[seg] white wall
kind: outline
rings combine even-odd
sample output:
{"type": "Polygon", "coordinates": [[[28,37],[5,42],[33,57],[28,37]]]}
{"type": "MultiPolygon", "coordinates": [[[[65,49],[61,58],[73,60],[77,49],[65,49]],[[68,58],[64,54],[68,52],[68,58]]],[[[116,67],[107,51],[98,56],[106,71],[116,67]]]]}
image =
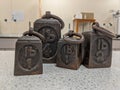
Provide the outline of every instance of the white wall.
{"type": "Polygon", "coordinates": [[[29,21],[33,22],[37,19],[38,19],[40,15],[38,14],[40,14],[39,9],[39,0],[0,0],[0,35],[17,34],[21,34],[27,30],[29,29],[29,21]],[[24,19],[20,21],[15,22],[12,20],[13,14],[14,13],[16,12],[22,12],[24,17],[24,19]],[[5,19],[9,20],[6,22],[3,20],[5,19]]]}
{"type": "MultiPolygon", "coordinates": [[[[50,11],[54,14],[60,16],[64,21],[66,26],[65,27],[63,31],[62,30],[62,34],[68,31],[68,24],[71,23],[72,25],[73,16],[75,13],[82,12],[94,12],[95,15],[95,19],[102,24],[107,22],[107,23],[111,22],[112,24],[113,19],[112,21],[112,16],[109,11],[112,10],[116,10],[120,9],[120,0],[42,0],[42,16],[45,12],[46,11],[50,11]]],[[[113,26],[112,28],[114,28],[113,26]]]]}
{"type": "MultiPolygon", "coordinates": [[[[65,23],[65,27],[63,31],[62,29],[62,34],[68,31],[68,25],[70,22],[72,27],[72,25],[73,15],[79,12],[79,13],[84,11],[89,12],[94,12],[96,20],[100,22],[102,24],[107,22],[108,23],[114,21],[112,20],[112,16],[109,12],[109,10],[120,10],[120,0],[41,0],[42,2],[42,16],[45,12],[46,11],[50,11],[54,14],[59,16],[63,19],[65,23]]],[[[33,21],[32,22],[38,18],[39,18],[39,13],[40,15],[39,8],[39,0],[1,0],[0,5],[1,6],[0,13],[0,34],[17,34],[22,33],[27,30],[28,30],[28,22],[31,21],[33,21]],[[16,12],[14,11],[20,11],[24,12],[25,18],[23,21],[24,22],[16,22],[16,23],[11,20],[12,12],[16,12]],[[8,22],[7,23],[3,21],[6,17],[8,20],[8,22]]],[[[114,27],[110,28],[113,29],[114,27]]]]}

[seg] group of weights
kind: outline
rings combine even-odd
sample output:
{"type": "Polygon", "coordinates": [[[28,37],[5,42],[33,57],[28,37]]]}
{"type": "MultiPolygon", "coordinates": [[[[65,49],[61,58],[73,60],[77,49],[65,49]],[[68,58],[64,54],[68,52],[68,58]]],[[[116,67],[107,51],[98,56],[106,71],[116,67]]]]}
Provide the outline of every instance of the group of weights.
{"type": "Polygon", "coordinates": [[[69,30],[69,32],[63,35],[63,38],[61,38],[61,31],[64,27],[64,23],[62,19],[57,16],[52,14],[48,11],[47,11],[45,15],[42,16],[42,18],[38,19],[34,22],[34,28],[29,27],[29,31],[24,32],[22,37],[19,38],[16,43],[15,56],[15,60],[14,75],[16,76],[23,75],[27,75],[42,74],[43,72],[43,63],[56,63],[56,66],[65,68],[77,70],[81,64],[82,64],[88,67],[89,68],[95,68],[110,67],[111,63],[112,49],[112,39],[115,35],[109,31],[101,27],[100,27],[98,23],[93,23],[92,28],[93,26],[93,31],[85,32],[81,33],[83,34],[77,33],[73,32],[75,31],[69,30]]]}

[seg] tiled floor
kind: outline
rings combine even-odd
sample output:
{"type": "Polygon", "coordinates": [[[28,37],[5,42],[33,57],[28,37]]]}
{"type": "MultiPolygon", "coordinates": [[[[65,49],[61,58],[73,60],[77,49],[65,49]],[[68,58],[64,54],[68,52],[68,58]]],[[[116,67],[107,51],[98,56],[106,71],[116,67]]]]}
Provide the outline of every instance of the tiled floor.
{"type": "Polygon", "coordinates": [[[44,72],[42,75],[24,76],[15,76],[13,75],[14,67],[14,51],[0,51],[0,90],[120,90],[120,51],[113,51],[113,56],[112,60],[113,60],[112,66],[111,68],[93,69],[87,69],[86,67],[82,66],[77,70],[72,70],[60,68],[56,67],[55,64],[44,64],[44,72]]]}

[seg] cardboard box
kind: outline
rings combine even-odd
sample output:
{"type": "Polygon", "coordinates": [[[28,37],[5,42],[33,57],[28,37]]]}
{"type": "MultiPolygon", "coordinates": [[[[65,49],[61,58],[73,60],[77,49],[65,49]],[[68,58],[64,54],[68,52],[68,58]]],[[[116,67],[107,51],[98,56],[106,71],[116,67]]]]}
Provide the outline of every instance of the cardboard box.
{"type": "Polygon", "coordinates": [[[90,12],[81,12],[82,16],[82,19],[94,19],[94,13],[90,12]]]}

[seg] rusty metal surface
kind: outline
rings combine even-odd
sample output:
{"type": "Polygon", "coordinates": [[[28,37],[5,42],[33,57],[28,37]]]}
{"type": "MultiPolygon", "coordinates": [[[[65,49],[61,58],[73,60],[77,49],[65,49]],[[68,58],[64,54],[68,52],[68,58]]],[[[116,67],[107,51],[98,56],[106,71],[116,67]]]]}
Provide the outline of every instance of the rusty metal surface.
{"type": "Polygon", "coordinates": [[[64,35],[64,38],[59,40],[58,45],[58,53],[57,64],[55,64],[59,67],[61,67],[71,69],[77,70],[81,64],[82,63],[81,48],[81,43],[82,43],[84,38],[83,37],[81,34],[77,35],[79,34],[72,32],[71,34],[71,30],[70,32],[64,35]],[[74,37],[72,36],[79,36],[79,39],[74,37]],[[67,36],[67,40],[66,38],[67,36]]]}
{"type": "Polygon", "coordinates": [[[111,32],[97,25],[96,25],[94,26],[93,27],[93,31],[85,32],[83,32],[83,34],[85,38],[85,40],[82,45],[82,53],[83,63],[86,67],[91,68],[101,68],[110,67],[111,65],[112,49],[112,39],[115,35],[111,32]],[[105,30],[107,31],[104,31],[105,30]]]}
{"type": "Polygon", "coordinates": [[[43,39],[44,39],[44,36],[40,35],[40,34],[33,31],[29,31],[28,33],[28,31],[23,34],[25,35],[21,37],[17,40],[16,44],[15,57],[15,61],[14,74],[15,76],[24,75],[28,75],[41,74],[43,73],[42,58],[42,43],[40,39],[40,38],[43,39]]]}
{"type": "Polygon", "coordinates": [[[64,26],[64,21],[63,23],[62,19],[57,16],[53,15],[49,12],[45,12],[47,13],[40,19],[37,19],[34,23],[34,29],[35,31],[40,33],[41,34],[46,38],[46,42],[43,42],[43,48],[42,46],[43,50],[43,62],[46,63],[54,63],[56,62],[57,48],[57,44],[59,40],[61,37],[61,30],[64,26]]]}

